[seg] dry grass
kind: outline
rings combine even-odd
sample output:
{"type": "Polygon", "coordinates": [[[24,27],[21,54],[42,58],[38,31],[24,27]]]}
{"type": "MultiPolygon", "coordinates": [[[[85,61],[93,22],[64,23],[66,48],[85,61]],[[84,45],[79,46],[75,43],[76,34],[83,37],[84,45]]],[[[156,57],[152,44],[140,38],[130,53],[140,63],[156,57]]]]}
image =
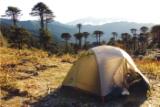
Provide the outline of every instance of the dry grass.
{"type": "Polygon", "coordinates": [[[160,78],[160,61],[156,61],[147,59],[148,60],[135,60],[135,61],[138,66],[139,69],[140,67],[140,70],[144,73],[149,76],[154,76],[156,78],[160,78]]]}
{"type": "Polygon", "coordinates": [[[151,85],[151,89],[150,94],[148,98],[148,100],[149,101],[145,102],[144,106],[145,104],[151,107],[159,107],[160,105],[160,101],[159,103],[160,99],[160,61],[156,61],[151,59],[146,59],[144,60],[135,60],[135,61],[138,66],[138,67],[143,73],[144,74],[149,78],[151,85]]]}
{"type": "MultiPolygon", "coordinates": [[[[80,56],[71,55],[67,54],[60,56],[50,56],[49,58],[47,53],[43,51],[35,49],[29,50],[21,50],[6,48],[0,48],[0,85],[1,91],[0,96],[2,96],[0,103],[2,107],[19,107],[25,103],[23,102],[34,102],[47,95],[52,91],[53,91],[60,86],[64,78],[68,72],[73,62],[80,56]]],[[[145,74],[149,76],[153,76],[155,78],[150,78],[154,81],[152,82],[157,82],[156,78],[160,78],[160,62],[157,62],[149,60],[136,60],[136,62],[138,66],[145,74]]],[[[160,94],[160,87],[154,87],[155,85],[153,87],[154,89],[151,94],[151,96],[149,100],[150,102],[156,105],[160,105],[156,101],[160,100],[157,98],[160,97],[159,92],[160,94]]],[[[149,103],[147,102],[146,106],[149,103]]]]}
{"type": "Polygon", "coordinates": [[[60,56],[61,60],[61,62],[65,62],[72,63],[76,60],[74,59],[77,59],[77,56],[68,54],[63,54],[65,55],[60,56]]]}
{"type": "MultiPolygon", "coordinates": [[[[2,48],[1,46],[0,51],[0,87],[1,91],[0,96],[2,96],[0,102],[1,106],[4,107],[20,107],[20,105],[23,105],[23,102],[29,101],[31,102],[44,96],[51,90],[53,90],[59,86],[65,76],[71,65],[70,63],[63,63],[60,58],[56,56],[48,57],[47,53],[43,51],[35,49],[29,50],[20,50],[8,48],[2,48]],[[23,94],[26,93],[25,95],[23,94]]],[[[67,56],[67,62],[72,62],[74,58],[73,58],[68,55],[64,56],[61,56],[65,59],[67,56]]]]}

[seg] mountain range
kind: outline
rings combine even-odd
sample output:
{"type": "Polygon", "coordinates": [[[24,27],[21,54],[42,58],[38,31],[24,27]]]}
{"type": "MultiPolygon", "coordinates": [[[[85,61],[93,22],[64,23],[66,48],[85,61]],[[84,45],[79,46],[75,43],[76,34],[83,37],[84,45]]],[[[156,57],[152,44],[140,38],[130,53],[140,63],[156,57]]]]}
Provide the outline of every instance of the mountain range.
{"type": "Polygon", "coordinates": [[[90,17],[86,17],[84,18],[78,19],[67,23],[65,24],[72,25],[76,25],[78,23],[83,23],[83,25],[102,25],[103,24],[115,22],[125,21],[128,19],[120,18],[96,18],[90,17]]]}
{"type": "MultiPolygon", "coordinates": [[[[101,30],[105,33],[104,34],[102,38],[107,41],[112,36],[111,33],[113,32],[117,32],[119,35],[120,37],[120,34],[126,32],[130,32],[130,29],[133,28],[140,29],[140,27],[145,26],[149,27],[149,28],[153,26],[155,24],[149,24],[151,23],[146,24],[142,23],[128,22],[125,21],[113,22],[97,25],[90,24],[92,23],[86,23],[91,21],[89,21],[90,19],[86,19],[84,23],[84,20],[78,20],[65,24],[61,23],[57,21],[54,21],[48,24],[48,27],[53,36],[55,40],[61,41],[61,34],[65,32],[67,32],[71,34],[72,35],[77,32],[78,32],[78,28],[76,26],[77,23],[81,23],[82,25],[82,32],[86,31],[90,33],[92,35],[87,39],[93,41],[96,39],[94,38],[93,37],[93,31],[97,30],[101,30]]],[[[39,21],[29,20],[27,21],[19,21],[18,25],[23,27],[27,29],[33,33],[38,34],[38,29],[40,28],[39,21]]],[[[0,24],[10,25],[12,22],[11,20],[7,19],[0,19],[0,24]]],[[[74,38],[73,36],[71,40],[74,40],[74,38]]],[[[92,21],[93,23],[94,21],[94,20],[92,21]]]]}

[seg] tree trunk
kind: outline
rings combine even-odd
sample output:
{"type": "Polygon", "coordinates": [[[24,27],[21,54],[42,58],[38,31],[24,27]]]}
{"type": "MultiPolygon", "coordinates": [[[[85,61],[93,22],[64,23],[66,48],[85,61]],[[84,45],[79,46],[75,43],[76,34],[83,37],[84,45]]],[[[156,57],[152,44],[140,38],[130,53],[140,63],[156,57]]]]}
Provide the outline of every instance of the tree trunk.
{"type": "Polygon", "coordinates": [[[22,42],[23,41],[19,40],[18,47],[20,49],[22,49],[22,42]]]}
{"type": "Polygon", "coordinates": [[[43,14],[40,15],[40,22],[42,31],[44,28],[44,23],[43,14]]]}
{"type": "Polygon", "coordinates": [[[79,32],[80,34],[80,30],[81,30],[79,27],[79,32]]]}
{"type": "Polygon", "coordinates": [[[98,35],[96,35],[97,45],[99,44],[98,37],[98,35]]]}
{"type": "Polygon", "coordinates": [[[81,42],[82,42],[80,37],[79,42],[79,47],[81,50],[81,42]]]}
{"type": "Polygon", "coordinates": [[[14,13],[12,17],[13,21],[13,26],[16,26],[16,18],[14,13]]]}
{"type": "Polygon", "coordinates": [[[45,25],[46,27],[46,31],[48,31],[48,23],[46,21],[45,25]]]}
{"type": "Polygon", "coordinates": [[[99,35],[98,37],[99,41],[98,39],[98,45],[102,44],[101,43],[101,35],[99,35]]]}
{"type": "Polygon", "coordinates": [[[100,34],[99,36],[99,46],[100,44],[100,34]]]}
{"type": "Polygon", "coordinates": [[[85,38],[85,48],[87,43],[87,38],[85,38]]]}
{"type": "Polygon", "coordinates": [[[160,31],[158,31],[157,36],[157,43],[160,44],[160,31]]]}
{"type": "Polygon", "coordinates": [[[68,52],[68,40],[66,40],[66,52],[68,52]]]}
{"type": "Polygon", "coordinates": [[[77,39],[75,37],[75,43],[77,46],[77,39]]]}
{"type": "Polygon", "coordinates": [[[137,50],[136,49],[136,44],[134,40],[133,47],[133,51],[137,50]]]}

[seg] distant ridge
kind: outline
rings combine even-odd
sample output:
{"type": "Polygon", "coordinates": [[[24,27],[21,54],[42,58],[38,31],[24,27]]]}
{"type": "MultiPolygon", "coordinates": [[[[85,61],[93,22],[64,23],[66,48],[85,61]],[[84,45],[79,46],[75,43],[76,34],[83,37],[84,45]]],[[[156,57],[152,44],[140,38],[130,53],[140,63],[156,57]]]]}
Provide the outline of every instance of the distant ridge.
{"type": "MultiPolygon", "coordinates": [[[[122,18],[100,18],[86,17],[87,18],[78,19],[67,23],[65,24],[71,25],[75,25],[79,23],[83,23],[83,25],[101,25],[109,23],[120,22],[127,22],[132,23],[136,23],[138,22],[126,21],[126,19],[122,18]]],[[[151,23],[146,23],[149,24],[154,25],[151,23]]],[[[146,24],[144,23],[138,23],[141,24],[146,24]]]]}
{"type": "MultiPolygon", "coordinates": [[[[120,34],[126,32],[130,32],[131,27],[132,28],[136,28],[138,30],[141,28],[139,27],[146,26],[150,28],[155,24],[149,24],[139,23],[131,22],[121,21],[119,22],[113,22],[107,23],[100,25],[84,25],[82,22],[82,32],[85,31],[89,32],[91,35],[95,29],[96,30],[102,30],[104,33],[102,40],[103,39],[107,41],[111,36],[111,32],[117,32],[119,35],[120,37],[120,34]]],[[[71,33],[72,35],[77,32],[78,32],[78,30],[76,26],[76,24],[71,25],[69,24],[65,24],[55,21],[53,22],[48,24],[50,32],[52,33],[55,40],[61,41],[61,33],[66,32],[71,33]]],[[[36,21],[29,20],[27,21],[21,21],[18,23],[19,25],[38,35],[38,29],[40,28],[39,23],[40,22],[36,21]]],[[[0,19],[0,24],[8,24],[10,25],[12,23],[11,20],[5,19],[0,19]]],[[[87,40],[94,41],[95,41],[95,37],[94,39],[92,34],[87,40]]],[[[72,37],[72,40],[74,40],[74,37],[72,37]]]]}

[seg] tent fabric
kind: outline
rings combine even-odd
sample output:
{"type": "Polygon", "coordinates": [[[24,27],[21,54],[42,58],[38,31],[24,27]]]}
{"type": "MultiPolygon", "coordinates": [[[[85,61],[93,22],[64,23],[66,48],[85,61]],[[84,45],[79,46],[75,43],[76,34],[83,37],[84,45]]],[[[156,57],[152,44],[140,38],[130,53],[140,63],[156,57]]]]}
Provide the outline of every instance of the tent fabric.
{"type": "MultiPolygon", "coordinates": [[[[123,73],[127,71],[127,69],[125,69],[125,59],[123,57],[123,53],[117,48],[109,46],[98,46],[100,47],[96,47],[90,50],[93,50],[95,54],[98,66],[98,70],[100,75],[101,94],[103,96],[104,96],[111,92],[112,87],[114,83],[113,76],[115,72],[115,71],[119,70],[119,73],[123,73]],[[118,68],[120,67],[121,69],[118,68]],[[122,71],[124,72],[121,72],[122,71]]],[[[121,75],[117,75],[118,82],[121,82],[116,85],[122,85],[123,79],[123,74],[121,75]]]]}
{"type": "Polygon", "coordinates": [[[89,92],[94,93],[98,95],[100,94],[100,87],[99,89],[100,85],[99,83],[100,81],[99,76],[98,69],[94,54],[90,54],[90,55],[83,56],[77,61],[76,61],[72,67],[64,80],[62,84],[65,86],[70,86],[78,88],[89,92]]]}
{"type": "Polygon", "coordinates": [[[104,46],[99,46],[91,49],[87,52],[92,53],[81,57],[74,63],[74,64],[67,75],[62,84],[62,85],[66,86],[70,86],[74,87],[93,93],[98,95],[103,96],[107,95],[112,91],[113,87],[119,87],[125,90],[127,89],[126,85],[125,84],[125,74],[132,71],[132,72],[136,72],[145,80],[148,85],[149,83],[147,79],[140,71],[136,66],[134,62],[130,56],[123,50],[119,48],[116,47],[103,45],[104,46]]]}

